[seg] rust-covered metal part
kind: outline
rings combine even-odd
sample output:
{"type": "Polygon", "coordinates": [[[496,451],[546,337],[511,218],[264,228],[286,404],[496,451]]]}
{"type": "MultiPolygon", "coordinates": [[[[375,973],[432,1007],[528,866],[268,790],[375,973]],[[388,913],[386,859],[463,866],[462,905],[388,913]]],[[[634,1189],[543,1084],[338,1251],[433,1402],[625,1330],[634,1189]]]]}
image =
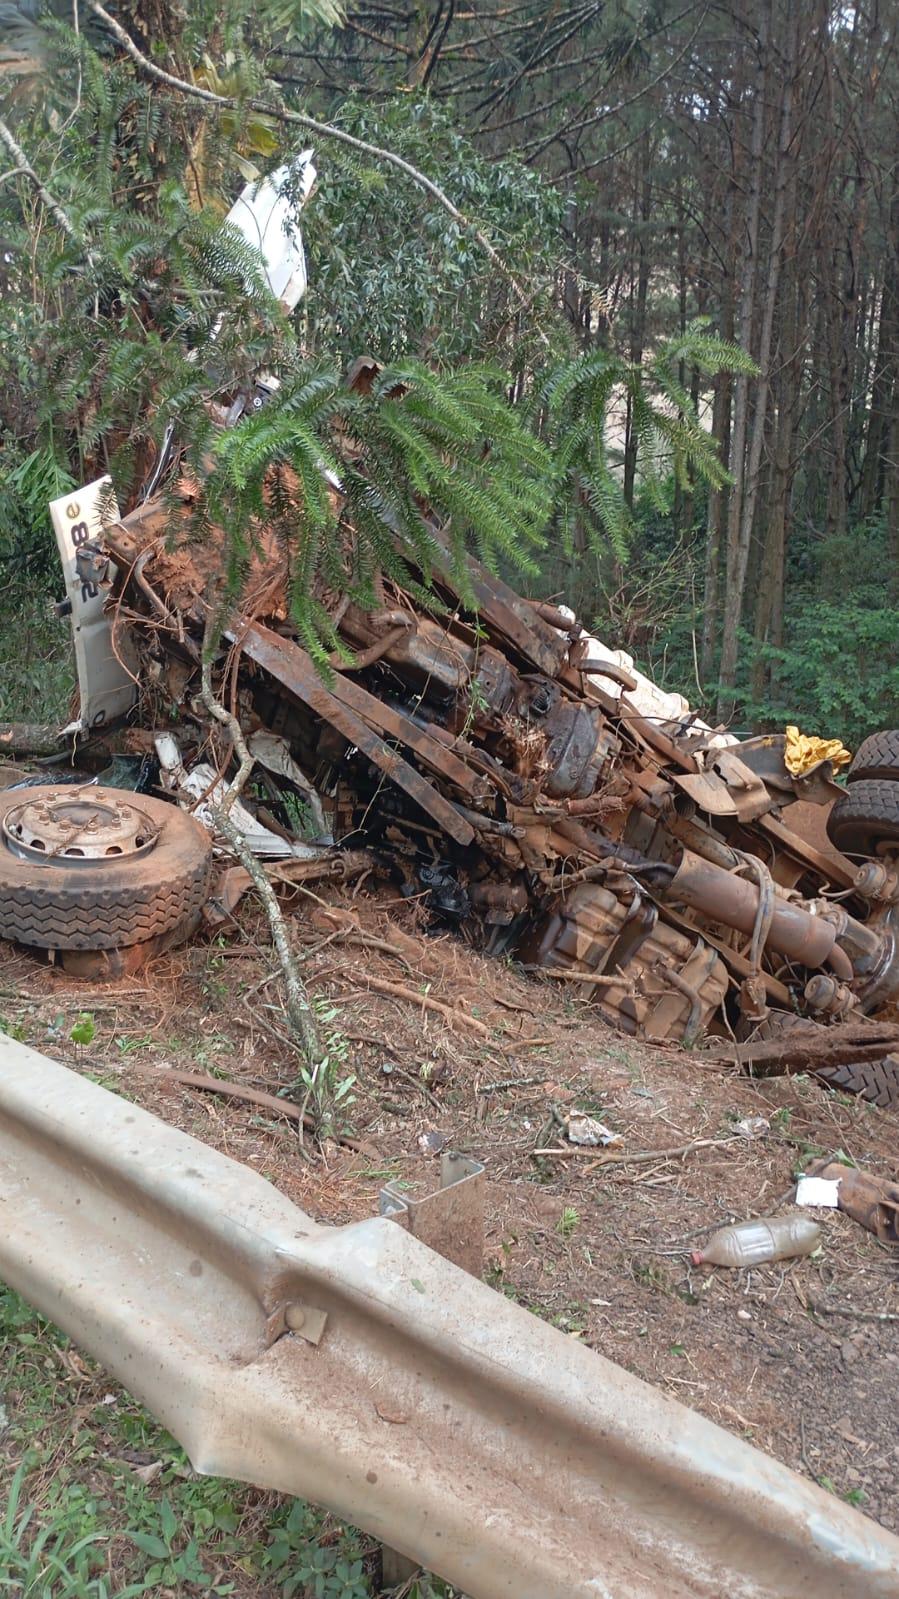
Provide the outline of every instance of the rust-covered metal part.
{"type": "MultiPolygon", "coordinates": [[[[894,1599],[899,1589],[899,1541],[859,1512],[517,1306],[426,1246],[427,1201],[420,1202],[407,1229],[386,1215],[335,1229],[315,1223],[257,1174],[27,1047],[0,1036],[0,1275],[100,1361],[176,1435],[197,1469],[312,1498],[478,1599],[801,1599],[894,1599]]],[[[447,1191],[463,1208],[458,1225],[476,1226],[480,1174],[468,1171],[447,1191]]]]}
{"type": "MultiPolygon", "coordinates": [[[[222,697],[236,709],[250,738],[279,739],[337,850],[368,848],[437,921],[456,926],[471,943],[577,979],[608,1019],[633,1035],[690,1042],[711,1030],[743,1035],[773,1009],[827,1021],[878,1013],[899,998],[899,895],[896,866],[887,855],[861,868],[835,851],[818,821],[838,793],[828,762],[794,778],[785,765],[783,736],[739,741],[700,722],[678,697],[664,694],[560,607],[529,601],[471,560],[468,597],[454,579],[449,554],[431,575],[431,609],[381,577],[378,608],[367,612],[346,597],[323,596],[342,644],[324,678],[289,621],[284,560],[257,554],[223,640],[219,664],[222,697]]],[[[188,517],[152,501],[108,528],[90,557],[95,577],[105,552],[111,575],[108,604],[140,665],[141,712],[156,727],[166,706],[177,706],[181,732],[193,716],[198,746],[207,726],[197,707],[198,659],[215,552],[193,546],[188,517]]],[[[281,778],[267,772],[266,826],[283,826],[281,778]]]]}
{"type": "Polygon", "coordinates": [[[839,1183],[838,1203],[841,1210],[874,1234],[883,1243],[899,1244],[899,1183],[826,1158],[809,1166],[806,1174],[839,1183]]]}

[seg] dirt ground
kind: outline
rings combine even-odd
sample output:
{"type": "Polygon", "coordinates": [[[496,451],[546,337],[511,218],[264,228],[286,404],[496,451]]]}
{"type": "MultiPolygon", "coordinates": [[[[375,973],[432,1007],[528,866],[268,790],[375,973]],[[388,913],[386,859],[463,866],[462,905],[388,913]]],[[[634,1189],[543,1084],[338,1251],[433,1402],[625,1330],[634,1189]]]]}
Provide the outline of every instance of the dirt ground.
{"type": "Polygon", "coordinates": [[[340,1223],[377,1212],[378,1190],[387,1179],[436,1187],[440,1147],[463,1149],[487,1163],[487,1275],[492,1285],[595,1349],[899,1531],[895,1482],[899,1458],[894,1399],[899,1373],[897,1254],[837,1212],[819,1212],[823,1246],[810,1258],[739,1273],[691,1265],[689,1254],[719,1223],[788,1209],[794,1175],[816,1156],[841,1154],[876,1174],[897,1176],[896,1116],[823,1089],[804,1076],[751,1081],[702,1053],[638,1045],[607,1028],[592,1006],[553,983],[470,951],[451,935],[422,934],[418,906],[367,886],[358,891],[301,895],[290,924],[341,1071],[356,1078],[342,1121],[356,1147],[334,1140],[321,1155],[279,1113],[176,1083],[159,1068],[190,1071],[282,1094],[296,1082],[297,1063],[284,1032],[279,986],[263,926],[249,910],[230,934],[174,952],[132,979],[83,984],[0,945],[0,1006],[7,1029],[259,1171],[319,1220],[340,1223]],[[573,1154],[561,1137],[560,1120],[573,1108],[600,1117],[622,1140],[607,1150],[573,1154]],[[73,1044],[70,1029],[81,1011],[91,1014],[96,1032],[88,1045],[73,1044]],[[748,1138],[736,1126],[745,1117],[764,1117],[762,1131],[748,1138]]]}

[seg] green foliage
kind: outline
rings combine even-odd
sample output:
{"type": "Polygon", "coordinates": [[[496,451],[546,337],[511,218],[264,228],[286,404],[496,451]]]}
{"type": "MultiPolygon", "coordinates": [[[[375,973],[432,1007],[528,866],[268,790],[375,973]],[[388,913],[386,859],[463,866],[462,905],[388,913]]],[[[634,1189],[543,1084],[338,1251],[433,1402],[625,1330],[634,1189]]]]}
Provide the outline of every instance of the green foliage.
{"type": "Polygon", "coordinates": [[[380,372],[369,395],[350,391],[328,365],[307,366],[263,409],[214,441],[212,470],[207,474],[193,512],[199,527],[218,525],[231,531],[232,585],[236,584],[262,524],[283,543],[291,558],[293,611],[307,646],[324,664],[324,645],[336,643],[315,592],[320,577],[364,603],[374,604],[374,575],[380,569],[414,590],[418,572],[427,583],[446,546],[450,565],[465,590],[464,551],[471,546],[492,566],[500,557],[526,564],[526,547],[538,545],[546,514],[547,452],[506,400],[501,373],[475,365],[438,375],[412,359],[380,372]],[[340,482],[344,507],[337,506],[331,484],[340,482]]]}
{"type": "Polygon", "coordinates": [[[68,492],[75,484],[66,464],[49,445],[39,446],[22,455],[11,438],[0,441],[5,459],[5,469],[0,481],[0,569],[7,584],[14,589],[25,588],[36,581],[42,583],[46,580],[53,552],[47,532],[47,506],[50,501],[68,492]]]}
{"type": "Polygon", "coordinates": [[[529,295],[528,311],[522,313],[511,286],[468,231],[458,225],[439,204],[395,171],[336,144],[321,151],[318,194],[303,223],[310,264],[310,288],[304,314],[312,347],[349,359],[366,352],[388,363],[411,354],[441,363],[487,357],[519,370],[571,347],[552,292],[561,248],[562,203],[557,192],[519,160],[486,159],[433,102],[399,94],[383,103],[360,97],[344,101],[335,120],[352,135],[395,151],[439,184],[465,216],[479,224],[529,295]]]}
{"type": "Polygon", "coordinates": [[[691,489],[697,481],[719,488],[727,481],[727,473],[716,442],[702,424],[695,404],[679,374],[693,367],[707,377],[719,373],[754,375],[759,371],[750,355],[736,345],[707,332],[708,318],[697,318],[684,332],[660,341],[648,361],[645,371],[632,374],[629,395],[639,442],[654,440],[656,447],[639,458],[645,488],[653,497],[661,495],[661,481],[669,472],[679,487],[691,489]],[[647,401],[647,391],[655,400],[647,401]]]}
{"type": "Polygon", "coordinates": [[[643,492],[656,509],[665,509],[665,482],[672,481],[690,490],[697,481],[720,488],[727,478],[720,456],[678,374],[682,364],[696,365],[703,371],[753,372],[755,363],[738,347],[708,334],[701,319],[683,334],[661,342],[643,369],[610,350],[600,349],[557,366],[536,388],[536,407],[552,450],[552,522],[565,552],[588,549],[595,553],[608,544],[619,562],[626,560],[635,532],[634,517],[621,492],[621,457],[610,442],[609,412],[613,404],[626,405],[635,442],[643,492]]]}
{"type": "Polygon", "coordinates": [[[282,1599],[361,1599],[367,1599],[370,1589],[364,1571],[363,1559],[350,1548],[314,1542],[315,1518],[309,1507],[297,1499],[287,1515],[273,1533],[266,1556],[266,1566],[282,1584],[282,1599]]]}
{"type": "Polygon", "coordinates": [[[580,1213],[575,1206],[565,1206],[556,1225],[556,1230],[563,1239],[567,1240],[573,1235],[580,1223],[580,1213]]]}
{"type": "Polygon", "coordinates": [[[70,1032],[70,1040],[79,1047],[88,1047],[95,1037],[96,1029],[95,1019],[92,1013],[82,1012],[78,1016],[70,1032]]]}
{"type": "Polygon", "coordinates": [[[0,721],[25,720],[64,726],[69,719],[69,708],[74,687],[74,669],[70,621],[53,616],[47,594],[57,594],[62,586],[53,543],[45,526],[42,534],[46,547],[47,575],[39,577],[11,570],[0,592],[0,699],[0,721]]]}
{"type": "MultiPolygon", "coordinates": [[[[899,725],[899,651],[895,610],[882,583],[888,557],[886,536],[881,527],[861,525],[839,540],[823,541],[795,532],[788,575],[788,597],[782,644],[760,643],[746,631],[741,635],[741,668],[735,696],[738,712],[733,731],[778,730],[797,722],[805,731],[839,737],[851,748],[879,728],[899,725]],[[763,669],[762,693],[753,687],[763,669]]],[[[710,710],[715,685],[698,683],[698,639],[702,625],[704,503],[697,497],[693,529],[679,536],[674,524],[672,479],[663,488],[662,508],[645,489],[636,495],[633,540],[626,568],[599,558],[589,573],[590,588],[599,602],[591,623],[598,635],[628,650],[661,686],[682,692],[699,711],[710,710]]]]}
{"type": "Polygon", "coordinates": [[[630,376],[629,363],[609,351],[603,350],[568,361],[548,375],[537,391],[537,402],[553,453],[552,496],[552,522],[565,552],[573,552],[580,542],[595,549],[607,540],[620,560],[625,557],[632,531],[632,520],[621,493],[620,481],[611,461],[606,429],[607,414],[616,388],[627,387],[630,376]]]}
{"type": "Polygon", "coordinates": [[[286,43],[293,41],[316,27],[330,28],[342,24],[345,8],[338,0],[262,0],[254,9],[254,24],[257,28],[261,25],[286,43]]]}
{"type": "Polygon", "coordinates": [[[303,1112],[310,1112],[317,1138],[323,1140],[333,1137],[356,1099],[353,1091],[356,1081],[355,1074],[348,1069],[349,1042],[334,1024],[338,1014],[336,1008],[313,999],[317,1033],[322,1047],[320,1057],[314,1064],[301,1066],[298,1084],[290,1094],[300,1098],[303,1112]]]}
{"type": "MultiPolygon", "coordinates": [[[[36,1521],[33,1504],[24,1499],[23,1490],[30,1463],[27,1457],[19,1465],[10,1484],[0,1526],[0,1588],[22,1599],[79,1599],[109,1599],[109,1589],[102,1579],[90,1574],[96,1569],[93,1557],[104,1538],[99,1531],[79,1532],[79,1519],[70,1508],[63,1508],[39,1525],[36,1521]]],[[[146,1590],[131,1585],[119,1591],[117,1599],[127,1599],[146,1590]]]]}
{"type": "Polygon", "coordinates": [[[873,731],[899,724],[899,658],[895,609],[885,604],[870,605],[863,594],[849,594],[843,601],[821,600],[795,592],[785,646],[757,645],[749,637],[743,641],[747,662],[758,652],[775,675],[765,700],[757,704],[745,687],[740,696],[744,716],[754,723],[778,727],[797,722],[807,731],[839,737],[852,748],[873,731]]]}

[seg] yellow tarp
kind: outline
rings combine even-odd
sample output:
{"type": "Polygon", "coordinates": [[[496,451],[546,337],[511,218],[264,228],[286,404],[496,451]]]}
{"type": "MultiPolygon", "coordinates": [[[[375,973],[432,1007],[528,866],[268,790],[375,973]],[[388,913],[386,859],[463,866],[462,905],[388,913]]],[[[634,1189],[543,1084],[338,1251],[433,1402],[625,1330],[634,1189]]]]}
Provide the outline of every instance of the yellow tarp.
{"type": "Polygon", "coordinates": [[[845,748],[839,739],[823,739],[819,737],[802,734],[796,726],[788,726],[785,731],[786,740],[784,754],[785,765],[792,776],[800,777],[821,761],[830,760],[835,772],[849,764],[852,758],[851,752],[845,748]]]}

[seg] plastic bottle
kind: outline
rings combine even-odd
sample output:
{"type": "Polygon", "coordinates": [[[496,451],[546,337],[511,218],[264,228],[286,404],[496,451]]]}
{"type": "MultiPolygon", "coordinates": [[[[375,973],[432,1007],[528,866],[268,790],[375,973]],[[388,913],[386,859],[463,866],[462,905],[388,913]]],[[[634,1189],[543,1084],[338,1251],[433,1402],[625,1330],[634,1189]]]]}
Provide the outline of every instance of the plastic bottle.
{"type": "Polygon", "coordinates": [[[750,1220],[727,1226],[715,1232],[703,1249],[692,1251],[691,1258],[694,1266],[706,1263],[733,1268],[745,1268],[768,1262],[812,1254],[821,1239],[821,1227],[804,1214],[750,1220]]]}

